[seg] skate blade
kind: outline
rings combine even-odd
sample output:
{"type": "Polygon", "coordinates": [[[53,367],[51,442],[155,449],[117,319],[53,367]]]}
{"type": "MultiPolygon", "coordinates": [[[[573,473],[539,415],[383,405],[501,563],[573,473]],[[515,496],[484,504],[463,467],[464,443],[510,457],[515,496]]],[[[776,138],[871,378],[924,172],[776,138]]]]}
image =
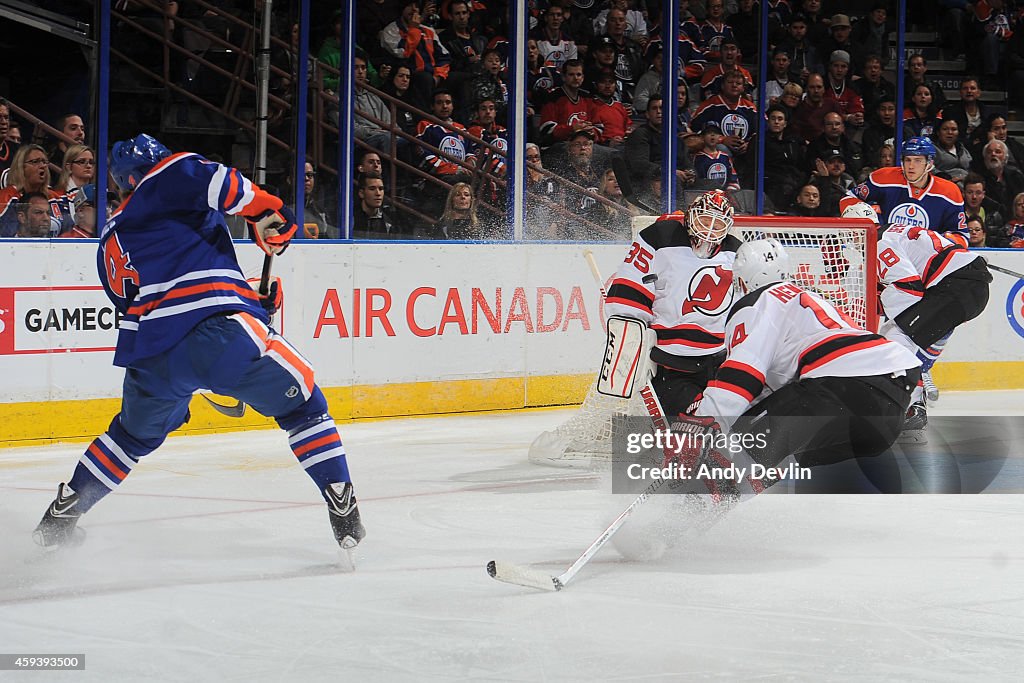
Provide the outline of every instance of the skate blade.
{"type": "Polygon", "coordinates": [[[33,531],[33,540],[43,551],[50,553],[66,549],[76,548],[84,543],[86,536],[85,530],[79,527],[75,527],[72,531],[69,537],[63,541],[46,544],[45,534],[37,529],[33,531]]]}
{"type": "Polygon", "coordinates": [[[349,573],[354,572],[356,567],[354,553],[354,546],[349,548],[341,547],[338,548],[338,553],[337,566],[340,573],[349,573]]]}
{"type": "Polygon", "coordinates": [[[928,442],[927,436],[924,429],[919,430],[906,430],[900,433],[896,440],[896,444],[927,444],[928,442]]]}

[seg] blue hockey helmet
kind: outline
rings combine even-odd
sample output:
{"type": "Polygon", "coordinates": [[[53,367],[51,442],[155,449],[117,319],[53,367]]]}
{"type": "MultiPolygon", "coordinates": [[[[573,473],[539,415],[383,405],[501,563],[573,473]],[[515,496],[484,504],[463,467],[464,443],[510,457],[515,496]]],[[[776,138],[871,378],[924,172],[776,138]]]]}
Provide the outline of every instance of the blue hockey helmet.
{"type": "Polygon", "coordinates": [[[928,137],[912,137],[903,142],[900,158],[908,156],[923,156],[929,161],[934,161],[937,152],[933,143],[928,137]]]}
{"type": "Polygon", "coordinates": [[[140,134],[133,139],[115,142],[110,153],[110,172],[121,191],[131,191],[158,162],[171,155],[171,151],[153,137],[147,134],[140,134]]]}

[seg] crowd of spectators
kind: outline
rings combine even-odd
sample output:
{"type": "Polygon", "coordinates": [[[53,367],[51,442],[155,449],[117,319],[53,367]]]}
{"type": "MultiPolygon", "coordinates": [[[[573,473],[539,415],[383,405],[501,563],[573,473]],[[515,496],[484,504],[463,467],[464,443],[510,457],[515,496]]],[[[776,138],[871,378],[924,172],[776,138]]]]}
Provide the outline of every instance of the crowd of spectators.
{"type": "MultiPolygon", "coordinates": [[[[970,215],[978,217],[992,246],[1013,243],[1016,198],[1024,189],[1024,145],[1008,135],[1006,110],[983,102],[985,88],[1013,86],[1024,63],[1024,6],[1010,0],[938,1],[930,19],[942,32],[948,58],[962,59],[980,75],[960,78],[958,102],[948,104],[921,53],[908,59],[902,117],[898,111],[889,44],[895,2],[868,0],[678,0],[683,23],[676,39],[681,69],[676,91],[678,141],[675,195],[683,201],[694,192],[720,186],[738,197],[756,188],[758,117],[765,118],[765,210],[804,216],[836,216],[841,195],[875,169],[898,162],[893,143],[898,125],[904,137],[930,136],[938,151],[934,172],[962,186],[970,215]],[[761,4],[769,11],[768,62],[757,65],[761,4]],[[758,102],[760,81],[766,82],[766,102],[758,102]]],[[[505,237],[509,60],[507,0],[367,0],[358,5],[354,71],[357,174],[354,236],[378,238],[495,239],[505,237]]],[[[618,238],[629,234],[629,217],[661,208],[663,110],[661,2],[644,0],[537,0],[529,5],[529,33],[525,38],[526,86],[527,237],[558,239],[618,238]]],[[[24,145],[6,107],[0,105],[0,169],[5,169],[0,230],[5,235],[35,233],[22,198],[40,194],[49,204],[49,235],[95,230],[76,225],[77,206],[95,177],[95,152],[87,145],[82,118],[72,113],[53,123],[63,134],[44,147],[24,145]]],[[[313,28],[310,52],[326,68],[320,76],[328,99],[346,79],[336,74],[341,52],[341,14],[336,12],[313,28]]],[[[305,181],[306,237],[337,237],[329,193],[317,183],[317,168],[307,163],[305,181]]],[[[217,18],[189,10],[190,3],[172,3],[176,15],[209,24],[217,18]]],[[[277,50],[274,64],[297,76],[294,54],[277,50]]],[[[188,48],[198,56],[207,48],[196,33],[188,48]]],[[[298,25],[287,21],[288,39],[297,46],[298,25]]],[[[185,63],[184,77],[196,77],[195,64],[185,63]]],[[[290,86],[278,79],[278,93],[290,86]]]]}
{"type": "MultiPolygon", "coordinates": [[[[982,75],[962,78],[959,102],[946,107],[941,87],[929,76],[926,56],[916,55],[908,61],[904,113],[899,116],[888,36],[894,28],[894,3],[882,1],[777,0],[765,2],[769,15],[769,61],[763,70],[756,64],[761,3],[753,0],[679,0],[683,23],[677,39],[682,74],[675,94],[679,106],[676,196],[686,198],[687,191],[720,187],[737,194],[756,188],[758,116],[767,118],[764,165],[766,210],[797,215],[837,216],[840,195],[874,169],[897,162],[893,146],[897,125],[904,136],[930,136],[939,150],[935,173],[962,184],[973,171],[985,180],[987,193],[1006,216],[1017,186],[1017,156],[1005,135],[1005,114],[982,103],[983,88],[1005,82],[1006,69],[1017,49],[1012,36],[1022,13],[1012,3],[988,0],[972,4],[940,2],[929,20],[957,40],[946,44],[949,59],[964,59],[982,75]],[[756,84],[764,77],[768,101],[759,104],[756,84]]],[[[528,236],[572,238],[622,235],[630,215],[661,206],[662,46],[660,3],[637,0],[548,0],[531,3],[527,45],[528,199],[549,208],[529,212],[528,236]]],[[[460,133],[465,129],[489,143],[506,139],[507,77],[506,2],[491,0],[427,2],[374,0],[372,11],[360,14],[358,44],[377,72],[403,73],[402,80],[418,84],[428,112],[443,122],[422,121],[414,127],[428,152],[405,149],[414,166],[448,182],[469,181],[477,195],[501,213],[503,197],[492,177],[490,192],[480,195],[473,171],[484,146],[460,133]],[[493,101],[497,116],[488,136],[479,135],[477,104],[483,97],[493,101]],[[440,92],[452,105],[440,111],[426,93],[440,92]]],[[[435,194],[435,214],[452,203],[421,180],[415,187],[435,194]]],[[[388,144],[368,133],[361,139],[384,152],[388,144]]],[[[501,232],[484,221],[476,236],[487,237],[501,232]]]]}

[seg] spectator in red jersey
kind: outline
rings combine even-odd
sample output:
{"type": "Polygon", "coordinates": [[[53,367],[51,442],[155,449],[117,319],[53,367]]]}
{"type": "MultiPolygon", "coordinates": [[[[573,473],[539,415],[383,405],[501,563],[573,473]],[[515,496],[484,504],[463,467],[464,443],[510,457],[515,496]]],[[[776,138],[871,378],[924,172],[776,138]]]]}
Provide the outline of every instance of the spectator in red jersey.
{"type": "Polygon", "coordinates": [[[822,134],[824,130],[824,115],[831,112],[843,115],[836,100],[825,99],[825,85],[823,77],[819,74],[811,74],[807,80],[805,97],[795,109],[792,119],[793,132],[807,141],[813,140],[822,134]]]}
{"type": "Polygon", "coordinates": [[[574,133],[580,131],[597,132],[591,119],[592,101],[587,92],[582,90],[584,71],[582,63],[577,58],[566,62],[562,68],[562,86],[550,94],[548,101],[541,110],[540,118],[541,122],[540,129],[543,144],[552,144],[565,141],[574,133]]]}
{"type": "Polygon", "coordinates": [[[858,127],[864,125],[864,106],[863,101],[852,86],[848,78],[850,67],[850,54],[842,49],[831,52],[825,91],[825,98],[833,100],[837,103],[847,125],[858,127]]]}
{"type": "Polygon", "coordinates": [[[612,71],[605,71],[596,78],[592,109],[592,120],[598,131],[597,142],[607,147],[618,148],[623,145],[626,135],[632,130],[633,124],[631,116],[623,104],[615,99],[617,83],[615,75],[612,71]]]}

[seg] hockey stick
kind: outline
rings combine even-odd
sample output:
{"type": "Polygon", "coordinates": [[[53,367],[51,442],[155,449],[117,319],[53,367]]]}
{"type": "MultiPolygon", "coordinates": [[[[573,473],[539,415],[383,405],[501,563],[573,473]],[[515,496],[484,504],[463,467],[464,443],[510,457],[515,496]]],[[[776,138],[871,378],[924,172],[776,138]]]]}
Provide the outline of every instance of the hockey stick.
{"type": "MultiPolygon", "coordinates": [[[[239,399],[235,405],[227,405],[221,404],[213,400],[206,394],[200,394],[208,403],[212,407],[217,411],[226,416],[234,418],[241,418],[244,414],[246,410],[246,404],[239,399]]],[[[259,284],[258,291],[261,296],[266,296],[269,292],[270,275],[273,261],[273,255],[267,253],[264,259],[260,283],[259,284]]]]}
{"type": "Polygon", "coordinates": [[[567,570],[557,576],[552,576],[541,571],[501,561],[492,560],[487,565],[488,574],[497,580],[508,583],[550,591],[558,591],[565,587],[579,572],[601,549],[625,523],[629,516],[665,483],[665,479],[655,479],[648,487],[635,498],[585,551],[571,564],[567,570]]]}
{"type": "Polygon", "coordinates": [[[993,264],[991,262],[987,262],[988,268],[1006,275],[1017,278],[1017,279],[1024,280],[1024,274],[1019,273],[993,264]]]}
{"type": "Polygon", "coordinates": [[[597,265],[593,252],[589,249],[584,249],[583,255],[591,271],[600,290],[603,299],[607,298],[607,292],[605,287],[604,280],[597,265]]]}
{"type": "MultiPolygon", "coordinates": [[[[541,571],[503,561],[493,560],[487,563],[487,572],[492,578],[506,583],[550,591],[558,591],[565,587],[606,544],[640,506],[665,483],[665,479],[654,479],[616,518],[569,567],[566,571],[555,577],[541,571]]],[[[648,384],[639,390],[644,396],[644,402],[650,416],[660,430],[668,427],[667,422],[656,394],[648,384]]],[[[583,254],[604,298],[606,295],[604,281],[591,250],[584,250],[583,254]]]]}

